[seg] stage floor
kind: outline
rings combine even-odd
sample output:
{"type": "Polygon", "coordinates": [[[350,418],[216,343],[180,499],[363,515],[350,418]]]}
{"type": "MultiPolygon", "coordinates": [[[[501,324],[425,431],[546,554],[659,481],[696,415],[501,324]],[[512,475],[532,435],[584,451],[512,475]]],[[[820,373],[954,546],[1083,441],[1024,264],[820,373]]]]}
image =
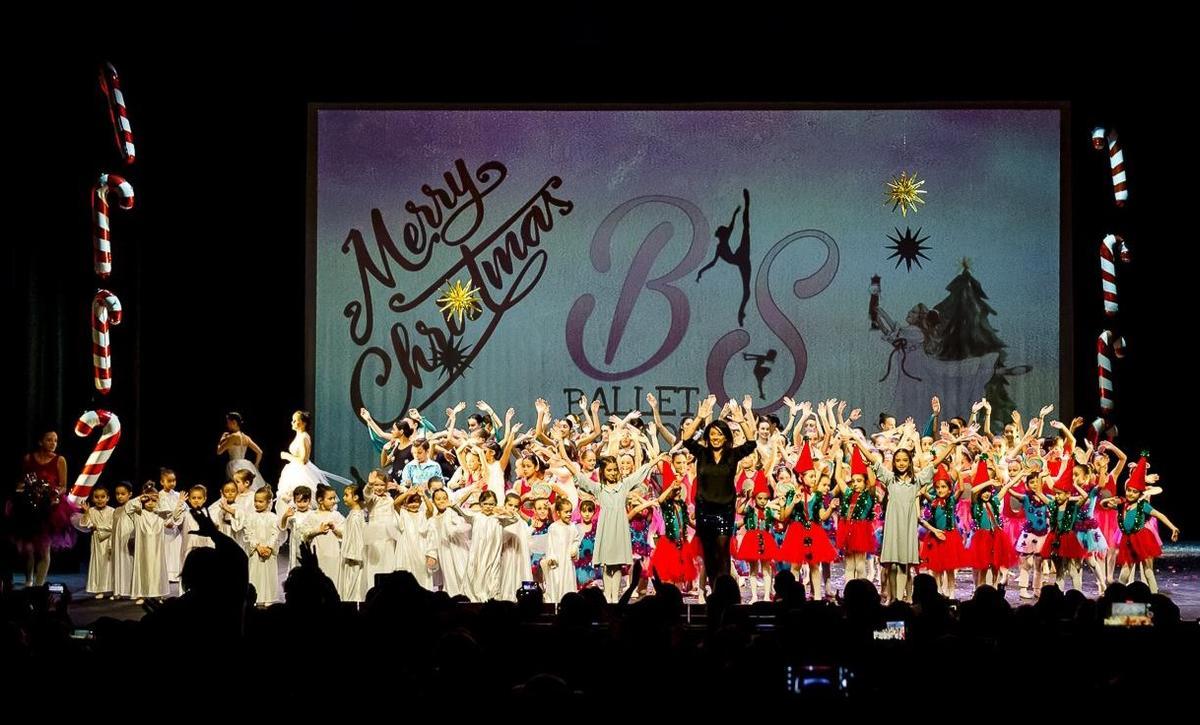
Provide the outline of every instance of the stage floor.
{"type": "MultiPolygon", "coordinates": [[[[1160,592],[1172,598],[1179,608],[1184,620],[1200,620],[1200,542],[1165,545],[1163,557],[1157,562],[1156,571],[1160,592]]],[[[75,599],[71,609],[71,615],[76,625],[85,627],[101,617],[112,617],[120,619],[140,619],[144,612],[143,608],[129,601],[94,600],[84,592],[86,573],[51,576],[50,581],[63,583],[72,593],[75,599]]],[[[960,571],[957,581],[958,597],[968,598],[973,590],[970,572],[960,571]]],[[[1083,590],[1090,598],[1096,595],[1095,578],[1086,566],[1083,575],[1083,590]]],[[[1013,580],[1006,591],[1007,600],[1015,606],[1023,603],[1013,580]]],[[[841,566],[835,564],[833,586],[840,591],[843,581],[840,575],[841,566]]],[[[748,603],[750,595],[748,582],[744,582],[742,589],[743,602],[748,603]]],[[[281,580],[286,573],[282,567],[286,565],[286,557],[281,557],[281,580]]],[[[173,591],[177,591],[177,585],[172,585],[173,591]]]]}

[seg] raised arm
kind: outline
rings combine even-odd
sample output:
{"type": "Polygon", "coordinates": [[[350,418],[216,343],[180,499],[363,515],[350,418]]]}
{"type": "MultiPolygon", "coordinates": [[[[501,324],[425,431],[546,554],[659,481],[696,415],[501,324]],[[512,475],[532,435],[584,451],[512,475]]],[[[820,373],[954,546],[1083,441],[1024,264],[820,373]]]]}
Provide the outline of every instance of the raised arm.
{"type": "Polygon", "coordinates": [[[676,438],[665,426],[662,421],[656,398],[652,393],[647,393],[646,397],[646,401],[652,413],[654,426],[653,430],[659,431],[670,446],[675,445],[676,438]]]}
{"type": "Polygon", "coordinates": [[[364,406],[359,412],[361,418],[368,427],[375,435],[384,440],[390,439],[390,435],[384,432],[371,415],[367,409],[364,406]]]}
{"type": "MultiPolygon", "coordinates": [[[[743,406],[739,406],[731,400],[731,413],[733,421],[739,425],[745,437],[746,441],[755,441],[755,433],[753,425],[747,418],[743,406]]],[[[744,401],[744,406],[750,404],[750,399],[747,395],[744,401]]]]}
{"type": "Polygon", "coordinates": [[[502,452],[500,458],[498,459],[501,470],[506,469],[515,441],[515,436],[521,427],[521,424],[512,424],[512,419],[515,414],[514,408],[509,408],[506,412],[504,423],[505,438],[502,445],[502,452]]]}
{"type": "Polygon", "coordinates": [[[865,460],[871,463],[873,466],[882,464],[882,456],[871,451],[866,447],[865,442],[857,431],[851,431],[848,426],[843,428],[844,434],[848,439],[860,452],[865,460]]]}
{"type": "Polygon", "coordinates": [[[935,469],[939,465],[952,453],[956,450],[957,446],[962,442],[963,438],[957,438],[950,441],[944,446],[940,452],[935,455],[929,466],[935,469]]]}
{"type": "Polygon", "coordinates": [[[779,432],[786,437],[791,430],[796,420],[796,415],[799,409],[799,405],[791,398],[785,396],[782,400],[783,404],[789,409],[789,416],[786,425],[781,428],[779,432]]]}
{"type": "Polygon", "coordinates": [[[601,433],[598,416],[598,412],[600,405],[599,400],[594,401],[590,407],[590,417],[589,414],[589,405],[586,397],[582,395],[579,403],[581,410],[580,418],[581,424],[585,421],[589,423],[590,430],[587,434],[582,434],[576,441],[577,448],[581,448],[591,443],[600,437],[601,433]]]}
{"type": "Polygon", "coordinates": [[[1117,446],[1110,441],[1104,441],[1100,443],[1100,450],[1111,450],[1117,455],[1117,461],[1115,465],[1109,469],[1110,473],[1113,477],[1114,485],[1119,485],[1121,476],[1125,472],[1128,458],[1117,446]]]}
{"type": "Polygon", "coordinates": [[[549,417],[549,403],[540,397],[535,402],[536,419],[533,431],[534,435],[534,440],[549,444],[553,442],[545,433],[546,422],[549,417]]]}
{"type": "Polygon", "coordinates": [[[621,481],[621,487],[627,490],[644,481],[652,469],[663,461],[667,460],[667,453],[660,453],[649,461],[636,469],[628,476],[621,481]]]}
{"type": "Polygon", "coordinates": [[[707,417],[711,416],[712,408],[716,400],[715,396],[711,395],[699,403],[696,415],[691,418],[688,422],[681,430],[679,438],[682,441],[687,441],[692,439],[701,422],[707,417]]]}
{"type": "Polygon", "coordinates": [[[481,400],[476,402],[476,408],[480,411],[489,416],[493,426],[493,430],[499,433],[503,427],[502,422],[497,414],[493,409],[486,401],[481,400]]]}
{"type": "Polygon", "coordinates": [[[446,409],[447,417],[447,424],[446,431],[449,438],[453,440],[455,436],[455,426],[457,414],[466,409],[466,402],[460,401],[455,406],[446,409]]]}
{"type": "Polygon", "coordinates": [[[1050,423],[1051,428],[1058,430],[1062,433],[1070,451],[1074,451],[1076,444],[1076,439],[1068,426],[1057,420],[1055,420],[1050,423]]]}

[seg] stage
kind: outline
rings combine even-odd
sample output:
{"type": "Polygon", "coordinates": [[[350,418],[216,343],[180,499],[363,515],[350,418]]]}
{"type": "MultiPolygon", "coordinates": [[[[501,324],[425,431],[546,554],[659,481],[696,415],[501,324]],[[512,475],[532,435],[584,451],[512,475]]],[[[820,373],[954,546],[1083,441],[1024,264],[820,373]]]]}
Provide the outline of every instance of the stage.
{"type": "MultiPolygon", "coordinates": [[[[1156,562],[1156,571],[1161,593],[1171,598],[1179,608],[1183,621],[1200,620],[1200,541],[1165,545],[1163,557],[1156,562]]],[[[131,601],[94,600],[83,591],[87,571],[75,574],[50,576],[51,583],[63,583],[75,599],[69,611],[76,626],[86,627],[103,617],[130,620],[140,619],[146,610],[131,601]]],[[[969,571],[960,570],[956,590],[960,598],[969,598],[973,588],[969,571]]],[[[1037,600],[1021,600],[1014,582],[1006,590],[1006,599],[1014,607],[1037,600]]],[[[1091,598],[1095,597],[1095,582],[1090,570],[1085,569],[1083,576],[1083,591],[1091,598]]],[[[702,618],[703,606],[689,606],[685,617],[688,622],[702,618]]],[[[832,586],[839,593],[844,582],[840,575],[840,566],[835,566],[832,586]]],[[[749,603],[750,594],[748,582],[743,582],[742,591],[743,603],[749,603]]],[[[286,557],[281,557],[281,579],[285,575],[286,557]]],[[[696,600],[690,596],[687,600],[688,605],[696,605],[696,600]]],[[[178,592],[177,585],[172,585],[172,592],[178,592]]]]}

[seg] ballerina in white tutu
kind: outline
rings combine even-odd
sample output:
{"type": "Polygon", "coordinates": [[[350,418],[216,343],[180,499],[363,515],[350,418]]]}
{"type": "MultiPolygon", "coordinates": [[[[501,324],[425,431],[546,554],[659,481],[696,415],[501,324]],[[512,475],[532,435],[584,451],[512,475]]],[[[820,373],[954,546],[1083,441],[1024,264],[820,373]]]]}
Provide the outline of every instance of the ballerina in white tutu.
{"type": "Polygon", "coordinates": [[[312,440],[307,431],[311,422],[311,414],[306,411],[297,411],[293,414],[291,425],[296,434],[288,450],[280,453],[281,459],[288,461],[281,473],[279,481],[275,507],[277,513],[281,513],[292,504],[292,493],[297,486],[304,485],[315,491],[318,485],[329,485],[326,475],[312,461],[312,440]]]}
{"type": "Polygon", "coordinates": [[[255,491],[267,484],[259,471],[263,454],[261,448],[242,430],[243,418],[238,412],[226,413],[227,432],[221,435],[217,448],[217,454],[227,453],[230,457],[226,467],[226,481],[234,481],[233,474],[238,470],[249,470],[253,475],[253,483],[250,490],[255,491]],[[254,462],[245,457],[248,450],[255,454],[254,462]]]}

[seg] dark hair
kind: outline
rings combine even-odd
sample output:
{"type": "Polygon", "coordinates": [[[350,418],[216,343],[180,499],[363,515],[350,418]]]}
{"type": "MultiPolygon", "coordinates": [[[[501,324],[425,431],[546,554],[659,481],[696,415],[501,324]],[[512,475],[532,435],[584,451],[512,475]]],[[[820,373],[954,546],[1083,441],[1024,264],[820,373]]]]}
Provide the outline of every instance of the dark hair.
{"type": "MultiPolygon", "coordinates": [[[[510,499],[520,502],[520,496],[514,492],[510,492],[505,495],[505,503],[510,499]]],[[[496,495],[490,491],[485,491],[480,497],[481,502],[484,495],[491,493],[494,500],[496,495]]]]}
{"type": "Polygon", "coordinates": [[[230,412],[226,413],[225,417],[227,421],[232,421],[238,424],[239,427],[241,427],[243,423],[243,417],[239,412],[230,412]]]}
{"type": "Polygon", "coordinates": [[[117,488],[124,488],[132,494],[133,492],[133,487],[131,482],[127,481],[120,481],[113,485],[114,494],[117,488]]]}
{"type": "Polygon", "coordinates": [[[170,475],[175,475],[175,470],[165,467],[161,467],[159,470],[160,479],[165,476],[170,475]]]}
{"type": "Polygon", "coordinates": [[[725,438],[725,442],[724,449],[728,450],[733,445],[731,428],[724,420],[714,420],[706,426],[703,435],[703,441],[708,442],[710,433],[714,428],[722,432],[725,438]]]}
{"type": "Polygon", "coordinates": [[[47,434],[52,432],[57,434],[56,428],[48,425],[40,425],[35,428],[36,434],[33,440],[33,451],[40,450],[42,440],[47,434]]]}
{"type": "Polygon", "coordinates": [[[303,422],[306,430],[311,427],[312,417],[311,413],[309,411],[301,410],[297,410],[293,413],[299,416],[301,421],[303,422]]]}
{"type": "Polygon", "coordinates": [[[885,412],[880,412],[878,420],[878,424],[881,428],[886,421],[886,420],[890,418],[894,419],[894,416],[889,413],[885,412]]]}
{"type": "Polygon", "coordinates": [[[630,426],[635,428],[640,431],[646,429],[646,424],[644,420],[640,418],[633,418],[629,423],[630,426]]]}
{"type": "Polygon", "coordinates": [[[312,491],[308,486],[300,485],[293,490],[293,499],[311,499],[312,495],[312,491]]]}
{"type": "Polygon", "coordinates": [[[418,439],[413,441],[412,446],[413,450],[428,450],[430,446],[428,441],[424,439],[418,439]]]}
{"type": "Polygon", "coordinates": [[[335,489],[325,484],[318,484],[316,488],[316,498],[318,501],[323,499],[326,493],[331,492],[335,489]]]}
{"type": "MultiPolygon", "coordinates": [[[[109,493],[108,488],[102,485],[97,485],[99,486],[94,487],[89,495],[89,498],[95,494],[100,491],[104,491],[106,494],[109,493]]],[[[124,484],[118,483],[117,486],[123,485],[124,484]]]]}
{"type": "Polygon", "coordinates": [[[583,510],[593,511],[596,509],[596,505],[594,501],[584,499],[586,500],[581,501],[579,505],[581,513],[583,510]]]}
{"type": "Polygon", "coordinates": [[[352,496],[357,500],[361,500],[362,496],[361,491],[361,486],[355,482],[351,484],[347,484],[343,489],[343,497],[348,496],[352,496]]]}
{"type": "Polygon", "coordinates": [[[616,457],[614,456],[605,454],[597,456],[597,469],[601,477],[603,477],[605,467],[610,463],[614,465],[619,465],[616,457]]]}
{"type": "Polygon", "coordinates": [[[254,496],[265,493],[267,495],[268,499],[272,499],[274,496],[274,492],[271,486],[269,485],[265,485],[254,492],[254,496]]]}
{"type": "Polygon", "coordinates": [[[233,472],[233,478],[235,482],[244,479],[251,483],[252,483],[255,477],[254,473],[248,469],[244,468],[239,468],[233,472]]]}
{"type": "Polygon", "coordinates": [[[913,450],[906,448],[898,448],[893,453],[892,464],[891,468],[894,475],[898,475],[895,469],[895,456],[901,453],[905,453],[908,458],[909,465],[907,470],[904,475],[909,478],[915,477],[914,462],[914,454],[913,450]]]}
{"type": "Polygon", "coordinates": [[[395,425],[399,432],[406,437],[412,436],[415,430],[415,426],[409,419],[405,418],[397,422],[395,425]]]}
{"type": "Polygon", "coordinates": [[[493,504],[497,503],[497,496],[493,491],[489,490],[484,490],[479,497],[479,501],[481,504],[485,502],[485,500],[490,500],[493,504]]]}
{"type": "Polygon", "coordinates": [[[534,453],[530,453],[522,456],[522,460],[528,460],[532,461],[539,472],[544,472],[547,467],[546,463],[538,456],[534,453]]]}
{"type": "Polygon", "coordinates": [[[468,416],[468,421],[473,420],[477,423],[478,426],[482,427],[490,423],[490,419],[489,419],[480,413],[474,413],[468,416]]]}
{"type": "Polygon", "coordinates": [[[577,456],[577,452],[576,447],[573,442],[568,441],[564,441],[563,444],[564,451],[566,452],[568,460],[576,460],[577,456]]]}
{"type": "Polygon", "coordinates": [[[764,419],[770,423],[773,428],[777,430],[781,428],[781,422],[778,416],[774,414],[769,414],[760,419],[760,421],[764,419]]]}
{"type": "Polygon", "coordinates": [[[564,510],[566,508],[574,508],[569,498],[564,497],[560,497],[556,499],[555,506],[555,510],[558,511],[564,510]]]}
{"type": "Polygon", "coordinates": [[[194,491],[200,490],[204,494],[207,500],[207,489],[205,485],[201,484],[196,484],[191,486],[188,490],[189,494],[194,491]]]}

